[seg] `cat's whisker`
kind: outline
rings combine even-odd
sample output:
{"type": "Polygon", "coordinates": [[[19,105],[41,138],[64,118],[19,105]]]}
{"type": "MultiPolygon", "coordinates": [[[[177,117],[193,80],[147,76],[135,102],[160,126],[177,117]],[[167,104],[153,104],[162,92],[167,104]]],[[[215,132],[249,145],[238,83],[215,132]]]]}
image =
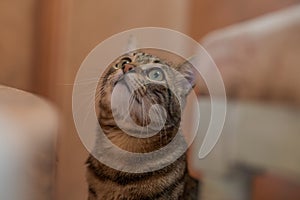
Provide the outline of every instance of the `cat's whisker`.
{"type": "MultiPolygon", "coordinates": [[[[147,99],[152,100],[150,102],[154,104],[155,104],[155,100],[152,98],[150,94],[147,93],[145,94],[147,99]]],[[[152,107],[154,116],[152,116],[152,120],[156,115],[155,115],[157,112],[157,107],[152,107]]],[[[147,134],[149,130],[147,128],[147,134]]],[[[154,123],[152,121],[149,123],[154,123]]],[[[150,115],[150,113],[147,114],[150,115]]]]}
{"type": "MultiPolygon", "coordinates": [[[[159,118],[159,122],[163,123],[162,120],[163,122],[163,118],[161,114],[159,109],[156,107],[155,106],[155,111],[157,115],[157,118],[159,118]]],[[[162,130],[159,131],[160,137],[161,139],[162,133],[161,135],[162,130]]],[[[163,145],[161,140],[161,146],[160,144],[161,148],[163,145]]],[[[162,124],[159,124],[160,128],[162,124]]],[[[163,128],[164,130],[164,127],[163,128]]]]}
{"type": "Polygon", "coordinates": [[[83,120],[83,124],[85,124],[89,115],[92,110],[95,110],[90,108],[92,107],[90,106],[94,105],[94,99],[90,101],[87,108],[88,110],[87,114],[86,115],[83,120]]]}
{"type": "MultiPolygon", "coordinates": [[[[145,119],[144,116],[144,101],[140,102],[143,104],[141,104],[142,108],[142,125],[143,125],[144,125],[144,119],[145,119]]],[[[139,138],[138,141],[140,143],[143,150],[143,152],[147,153],[145,152],[147,152],[142,141],[145,141],[145,139],[143,139],[139,138]]],[[[144,133],[144,127],[145,126],[142,126],[141,131],[140,129],[140,134],[143,135],[144,133]]]]}
{"type": "Polygon", "coordinates": [[[84,80],[79,82],[69,83],[59,83],[56,85],[60,85],[71,86],[77,85],[92,84],[97,83],[99,82],[99,78],[95,78],[95,79],[84,80]]]}
{"type": "MultiPolygon", "coordinates": [[[[146,129],[147,135],[149,132],[149,127],[148,124],[146,129]]],[[[147,137],[147,143],[149,141],[149,137],[147,137]]],[[[146,100],[144,100],[142,105],[146,104],[145,103],[144,101],[146,100]]],[[[149,113],[146,113],[148,118],[149,114],[149,113]]],[[[146,93],[146,98],[148,96],[146,93]]],[[[143,112],[145,110],[143,107],[143,112]]],[[[146,99],[145,97],[144,99],[146,99]]],[[[148,110],[148,112],[149,112],[149,111],[148,110]]],[[[144,123],[144,122],[143,121],[143,123],[144,123]]],[[[151,122],[150,121],[150,123],[151,123],[151,122]]]]}
{"type": "Polygon", "coordinates": [[[130,96],[129,102],[129,106],[128,110],[129,112],[123,115],[127,117],[125,118],[130,117],[132,117],[130,115],[130,111],[133,109],[135,101],[135,98],[134,95],[130,96]]]}
{"type": "Polygon", "coordinates": [[[94,82],[98,83],[100,79],[101,81],[103,78],[102,77],[98,77],[96,78],[83,80],[75,82],[73,82],[78,84],[87,83],[96,83],[94,82]]]}
{"type": "MultiPolygon", "coordinates": [[[[152,118],[158,117],[160,116],[156,116],[160,114],[158,114],[158,110],[157,107],[152,107],[153,111],[154,116],[153,114],[152,118]]],[[[162,146],[162,142],[161,138],[160,129],[159,132],[158,131],[160,138],[160,144],[161,142],[160,146],[162,146]]]]}

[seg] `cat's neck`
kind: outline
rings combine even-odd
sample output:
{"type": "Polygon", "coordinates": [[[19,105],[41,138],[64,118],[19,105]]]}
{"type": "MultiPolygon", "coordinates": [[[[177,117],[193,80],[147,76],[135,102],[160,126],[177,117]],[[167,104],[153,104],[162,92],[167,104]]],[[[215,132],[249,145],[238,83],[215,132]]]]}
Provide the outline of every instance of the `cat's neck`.
{"type": "Polygon", "coordinates": [[[116,127],[115,126],[113,131],[112,132],[112,127],[107,128],[109,129],[103,129],[104,132],[107,138],[114,144],[120,148],[126,151],[137,153],[146,153],[155,151],[160,149],[164,147],[170,143],[176,134],[180,134],[177,128],[171,128],[164,130],[161,131],[154,135],[154,136],[146,138],[141,138],[135,137],[130,134],[126,133],[120,129],[116,127]]]}

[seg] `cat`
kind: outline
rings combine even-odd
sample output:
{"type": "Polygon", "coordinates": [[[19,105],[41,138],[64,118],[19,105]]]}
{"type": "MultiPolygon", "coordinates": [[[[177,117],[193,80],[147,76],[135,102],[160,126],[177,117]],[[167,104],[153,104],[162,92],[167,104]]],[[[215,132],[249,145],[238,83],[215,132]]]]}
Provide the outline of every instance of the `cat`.
{"type": "MultiPolygon", "coordinates": [[[[105,135],[113,144],[126,151],[136,153],[146,153],[156,151],[170,143],[180,129],[181,113],[180,105],[184,105],[187,96],[195,84],[193,69],[190,63],[186,61],[178,65],[164,60],[159,57],[141,50],[136,50],[120,57],[113,62],[106,70],[100,80],[99,85],[99,112],[98,119],[101,127],[105,135]],[[151,123],[150,115],[143,113],[148,113],[152,104],[159,104],[165,108],[166,112],[166,117],[163,129],[158,133],[148,138],[137,138],[127,134],[116,124],[113,115],[111,103],[112,92],[118,85],[125,90],[121,92],[133,93],[134,100],[131,103],[135,104],[129,110],[131,119],[140,127],[145,127],[151,123]],[[182,75],[178,77],[178,73],[174,73],[174,71],[178,72],[182,75]],[[133,85],[138,85],[136,91],[133,85]]],[[[89,188],[88,200],[111,200],[126,199],[130,200],[147,199],[159,199],[163,200],[170,199],[194,200],[198,199],[198,181],[189,176],[187,168],[186,154],[182,154],[177,160],[165,167],[154,171],[142,173],[132,173],[116,170],[102,163],[91,154],[87,161],[87,171],[86,175],[89,188]]],[[[97,145],[101,145],[101,141],[96,140],[95,149],[97,155],[97,145]]],[[[165,162],[163,158],[157,162],[165,162]]]]}

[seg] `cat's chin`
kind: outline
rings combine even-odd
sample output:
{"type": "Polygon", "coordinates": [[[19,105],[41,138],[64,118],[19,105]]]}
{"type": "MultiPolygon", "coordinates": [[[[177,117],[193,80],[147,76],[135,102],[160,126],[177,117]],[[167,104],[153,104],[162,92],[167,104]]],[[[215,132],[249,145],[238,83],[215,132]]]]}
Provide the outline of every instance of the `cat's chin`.
{"type": "Polygon", "coordinates": [[[124,117],[124,118],[129,116],[130,113],[133,118],[132,113],[135,113],[136,117],[142,117],[137,115],[139,115],[143,112],[140,107],[141,107],[140,103],[139,103],[134,94],[134,92],[131,92],[127,85],[123,81],[117,83],[114,88],[111,97],[111,106],[116,117],[118,114],[121,118],[124,117]]]}
{"type": "Polygon", "coordinates": [[[129,100],[131,98],[132,94],[132,91],[131,93],[128,87],[124,81],[118,81],[115,85],[113,89],[113,92],[111,92],[115,95],[112,95],[112,98],[116,98],[122,101],[123,100],[129,100]]]}
{"type": "Polygon", "coordinates": [[[139,92],[142,90],[139,88],[134,91],[129,87],[125,80],[121,80],[116,83],[113,89],[113,93],[116,94],[111,97],[113,98],[117,98],[124,103],[124,100],[128,101],[132,101],[130,102],[133,103],[133,106],[136,106],[136,104],[141,104],[145,92],[139,92]]]}
{"type": "Polygon", "coordinates": [[[123,123],[132,123],[131,119],[137,125],[143,127],[149,125],[150,121],[151,121],[148,114],[149,114],[150,107],[152,106],[151,102],[145,98],[141,97],[140,100],[135,93],[130,91],[125,82],[118,82],[115,86],[112,93],[111,98],[111,106],[115,120],[118,120],[123,123]]]}

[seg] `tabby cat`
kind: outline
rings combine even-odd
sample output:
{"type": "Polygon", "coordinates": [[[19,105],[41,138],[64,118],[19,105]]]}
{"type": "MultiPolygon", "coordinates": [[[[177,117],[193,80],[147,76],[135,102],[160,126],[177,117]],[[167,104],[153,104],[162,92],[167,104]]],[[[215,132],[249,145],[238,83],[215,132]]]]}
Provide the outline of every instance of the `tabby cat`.
{"type": "MultiPolygon", "coordinates": [[[[120,148],[129,152],[140,153],[145,153],[155,151],[169,144],[180,129],[181,113],[180,105],[185,103],[186,97],[194,85],[194,78],[192,67],[188,61],[178,65],[168,62],[142,50],[138,50],[122,56],[114,61],[105,72],[99,83],[99,115],[98,120],[105,135],[112,143],[120,148]],[[130,116],[135,123],[142,127],[147,126],[151,121],[148,114],[143,114],[148,112],[152,104],[159,104],[165,108],[166,112],[166,119],[163,129],[157,134],[147,138],[137,138],[124,132],[116,123],[113,116],[111,101],[113,89],[118,85],[124,86],[124,92],[133,93],[134,98],[132,102],[134,105],[130,107],[130,116]],[[133,91],[133,84],[138,85],[138,89],[133,91]],[[181,78],[176,76],[175,70],[181,74],[181,78]],[[182,81],[183,76],[186,81],[182,81]]],[[[198,193],[198,182],[189,175],[187,169],[186,154],[182,155],[172,163],[161,169],[149,172],[141,173],[132,173],[116,170],[102,163],[95,158],[94,154],[89,156],[87,163],[87,179],[89,187],[89,200],[114,200],[123,199],[134,200],[159,199],[163,200],[176,199],[190,200],[197,199],[198,193]]],[[[97,147],[102,142],[96,139],[95,154],[97,154],[97,147]]],[[[160,158],[157,162],[163,163],[165,158],[160,158]]]]}

